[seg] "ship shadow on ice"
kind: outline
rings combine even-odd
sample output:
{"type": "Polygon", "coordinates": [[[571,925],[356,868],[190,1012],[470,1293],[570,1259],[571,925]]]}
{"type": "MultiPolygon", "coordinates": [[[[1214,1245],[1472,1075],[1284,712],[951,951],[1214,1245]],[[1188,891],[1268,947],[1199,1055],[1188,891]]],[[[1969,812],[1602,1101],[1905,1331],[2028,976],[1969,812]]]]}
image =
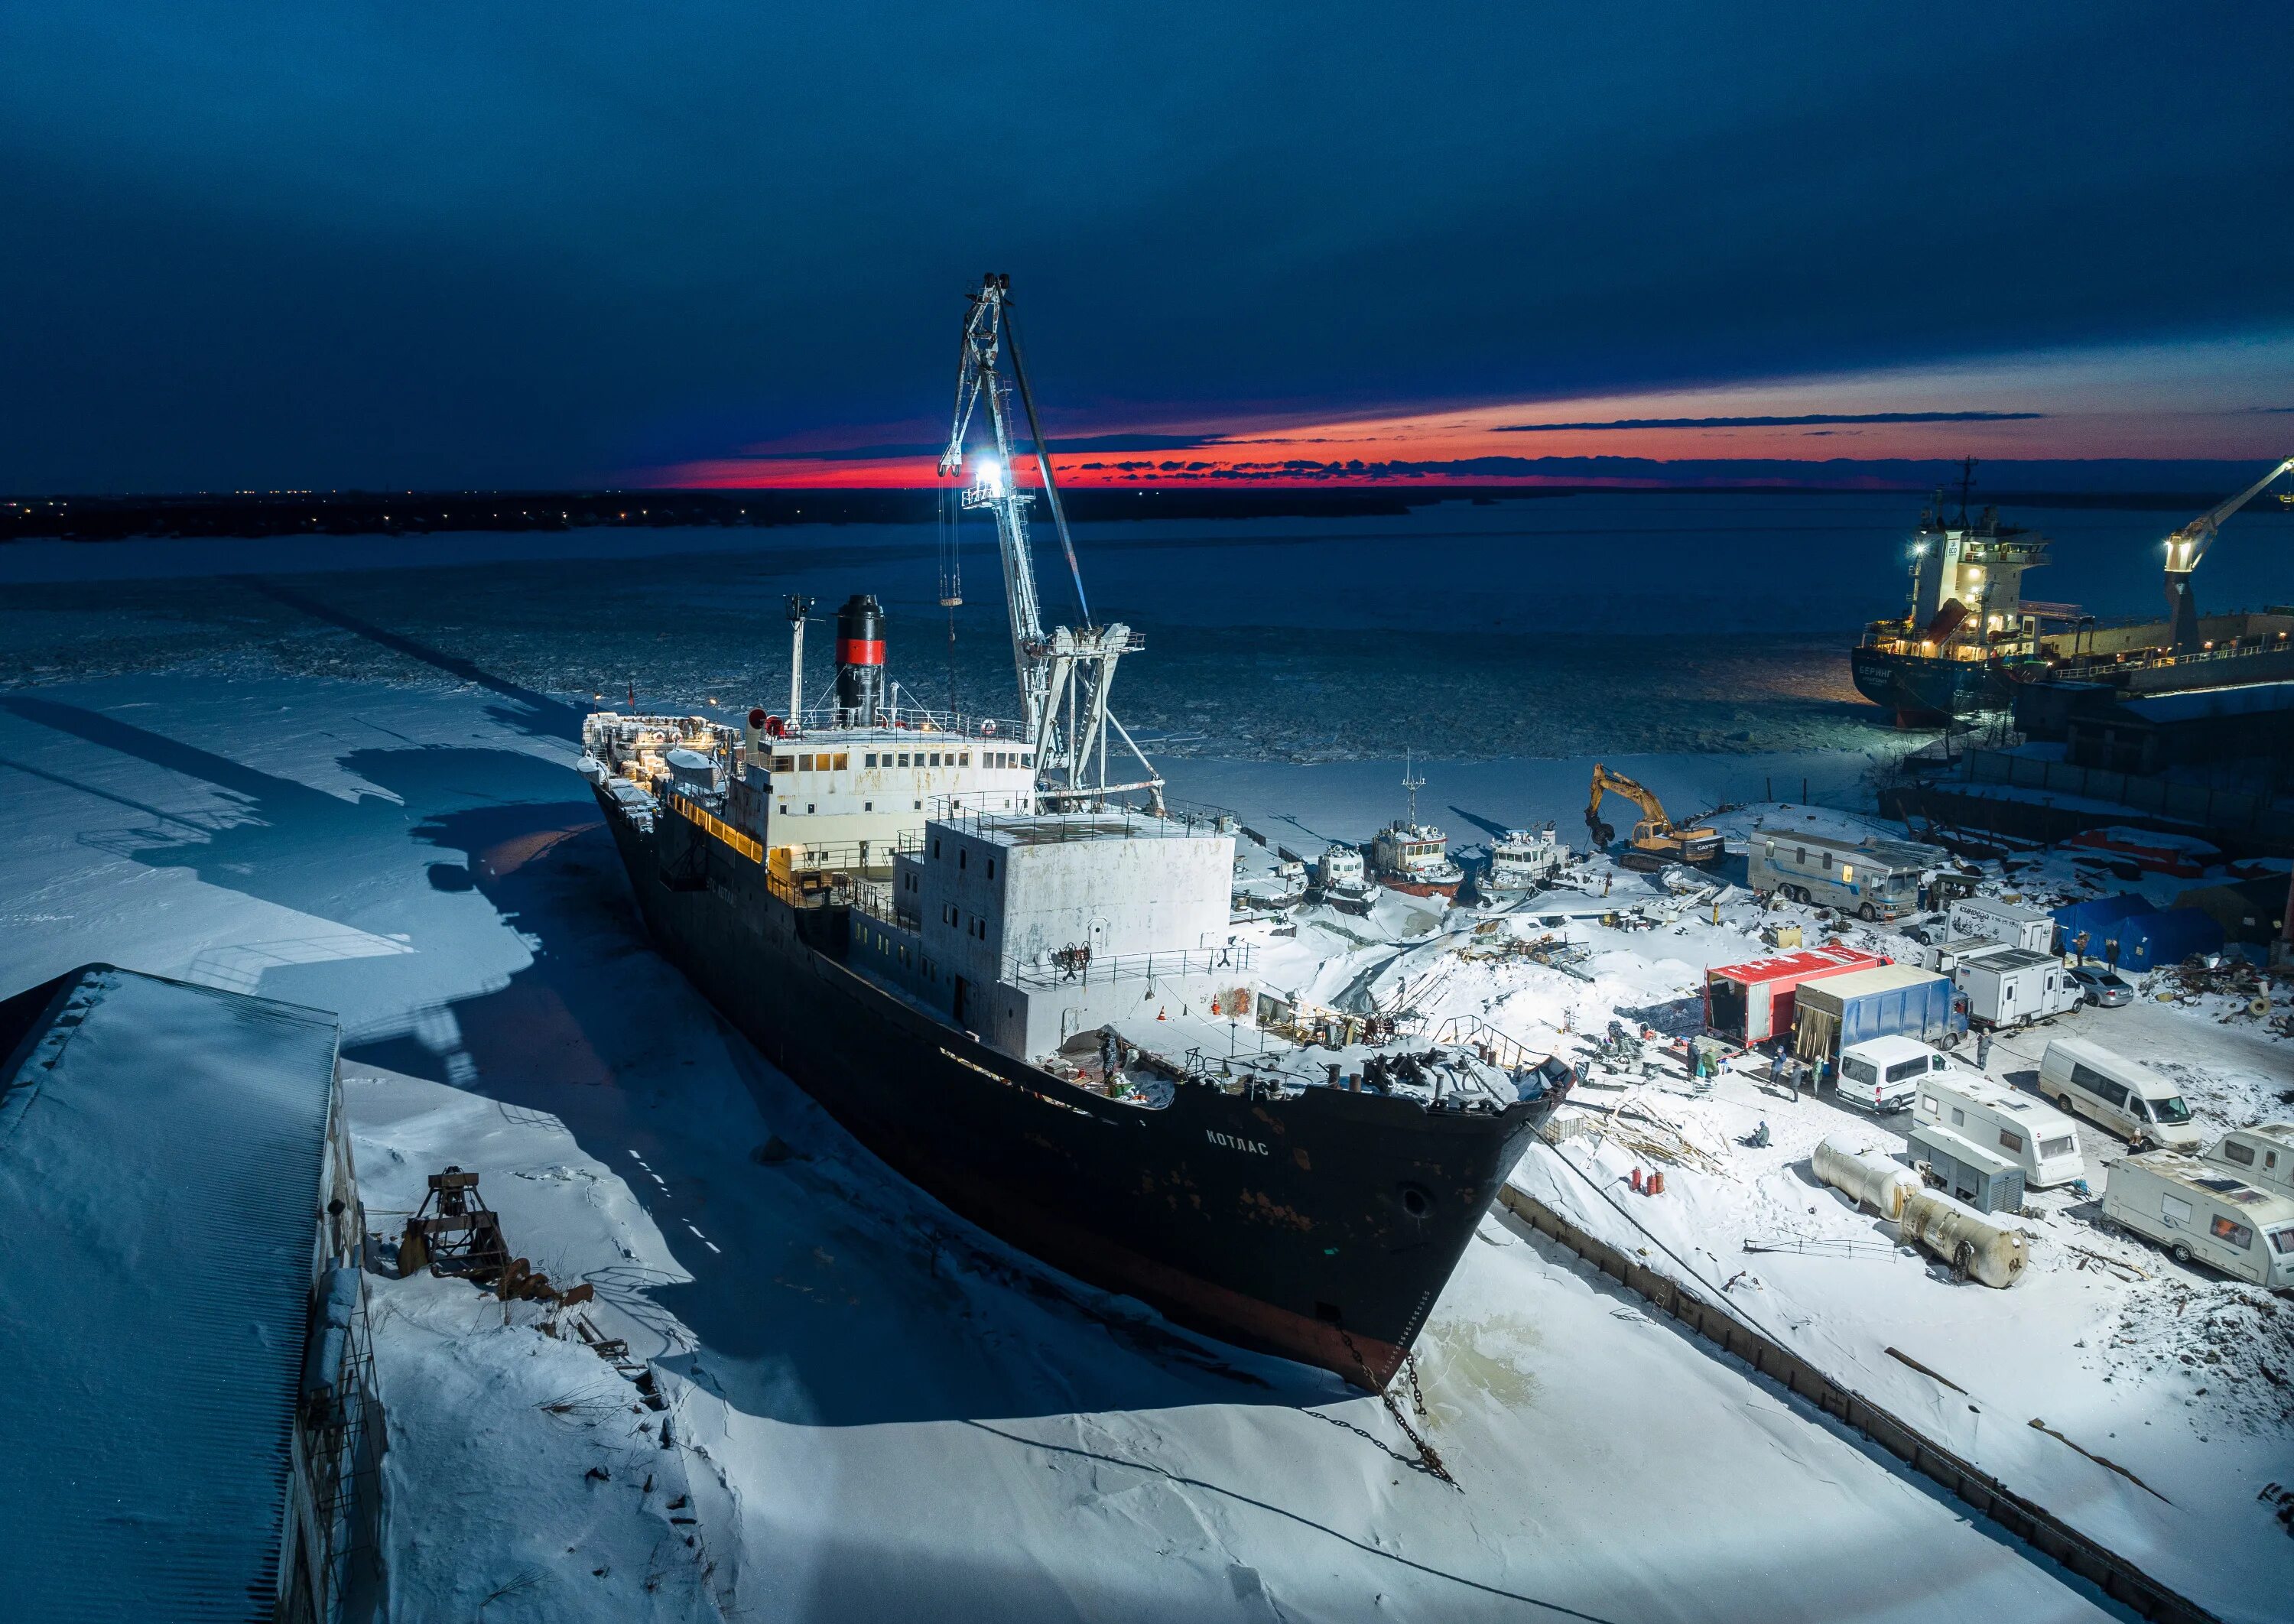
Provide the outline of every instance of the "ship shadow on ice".
{"type": "Polygon", "coordinates": [[[436,648],[363,620],[275,580],[256,576],[236,577],[241,585],[287,607],[337,627],[400,654],[475,685],[514,702],[519,709],[489,705],[488,716],[511,731],[579,743],[582,716],[575,707],[499,678],[468,659],[436,648]]]}
{"type": "Polygon", "coordinates": [[[101,841],[120,856],[149,866],[188,868],[203,881],[297,911],[338,920],[352,910],[344,899],[362,880],[403,862],[410,808],[480,801],[508,802],[563,797],[569,775],[563,767],[533,754],[498,748],[449,746],[353,750],[337,759],[341,768],[382,793],[333,794],[85,707],[27,694],[0,695],[0,711],[210,789],[207,805],[168,809],[34,764],[22,769],[41,780],[144,813],[154,820],[150,828],[113,832],[101,841]]]}
{"type": "Polygon", "coordinates": [[[689,1279],[667,1279],[631,1264],[596,1271],[600,1295],[656,1336],[632,1347],[750,1413],[795,1425],[844,1425],[1241,1403],[1314,1407],[1352,1396],[1334,1376],[1192,1336],[1139,1305],[1075,1281],[976,1230],[882,1165],[727,1025],[649,943],[595,805],[586,800],[468,808],[429,818],[411,832],[441,856],[424,871],[428,884],[474,888],[526,938],[534,957],[503,987],[429,1011],[395,1031],[348,1038],[346,1058],[436,1080],[555,1116],[644,1204],[689,1279]],[[671,1315],[699,1341],[689,1349],[674,1337],[671,1315]]]}

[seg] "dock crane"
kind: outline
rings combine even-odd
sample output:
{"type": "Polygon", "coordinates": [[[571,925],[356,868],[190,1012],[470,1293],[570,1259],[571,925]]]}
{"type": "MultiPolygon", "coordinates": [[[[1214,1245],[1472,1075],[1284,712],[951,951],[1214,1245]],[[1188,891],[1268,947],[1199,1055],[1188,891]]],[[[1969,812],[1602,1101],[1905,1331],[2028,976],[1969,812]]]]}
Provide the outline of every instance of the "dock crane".
{"type": "Polygon", "coordinates": [[[2192,574],[2213,543],[2221,525],[2282,475],[2294,469],[2294,456],[2284,459],[2244,491],[2176,530],[2166,540],[2165,589],[2171,613],[2170,649],[2176,654],[2191,653],[2199,646],[2198,615],[2191,581],[2192,574]]]}
{"type": "Polygon", "coordinates": [[[1601,804],[1606,794],[1615,793],[1634,803],[1642,815],[1631,832],[1627,851],[1619,859],[1627,867],[1651,873],[1674,863],[1704,865],[1718,860],[1723,853],[1722,836],[1711,827],[1679,828],[1669,819],[1658,797],[1638,782],[1595,764],[1585,820],[1597,847],[1605,848],[1615,839],[1615,830],[1599,817],[1601,804]]]}
{"type": "Polygon", "coordinates": [[[997,525],[1023,727],[1034,748],[1039,796],[1055,803],[1094,804],[1112,795],[1144,791],[1159,812],[1163,780],[1107,703],[1120,656],[1141,649],[1144,643],[1124,623],[1094,626],[1012,320],[1009,275],[988,272],[972,295],[964,323],[951,432],[938,467],[942,478],[958,477],[969,456],[972,483],[960,495],[963,508],[987,508],[997,525]],[[1028,516],[1035,496],[1019,484],[1011,400],[1015,386],[1045,500],[1065,554],[1084,626],[1045,629],[1030,549],[1028,516]],[[1129,783],[1107,782],[1110,734],[1136,759],[1142,775],[1129,783]],[[983,401],[993,444],[968,453],[965,442],[972,419],[983,401]]]}

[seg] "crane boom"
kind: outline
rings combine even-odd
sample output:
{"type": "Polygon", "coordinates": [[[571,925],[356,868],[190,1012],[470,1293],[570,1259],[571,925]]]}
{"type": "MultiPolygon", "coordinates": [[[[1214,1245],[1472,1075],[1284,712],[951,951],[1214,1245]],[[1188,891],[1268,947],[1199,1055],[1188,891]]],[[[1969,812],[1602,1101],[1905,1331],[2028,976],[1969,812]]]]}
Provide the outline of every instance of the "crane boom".
{"type": "Polygon", "coordinates": [[[2282,459],[2250,486],[2174,532],[2166,540],[2165,589],[2172,616],[2171,646],[2176,653],[2187,653],[2198,645],[2198,618],[2190,578],[2213,543],[2221,526],[2280,476],[2294,468],[2294,456],[2282,459]]]}
{"type": "Polygon", "coordinates": [[[963,334],[950,435],[938,464],[942,477],[958,477],[967,459],[966,438],[984,401],[994,451],[972,456],[972,483],[960,495],[962,508],[988,508],[997,525],[1023,728],[1034,749],[1039,794],[1056,802],[1099,800],[1114,792],[1144,790],[1159,810],[1162,779],[1108,708],[1107,698],[1120,656],[1143,646],[1127,625],[1093,626],[1080,572],[1010,314],[1009,276],[989,272],[972,296],[963,334]],[[1032,562],[1027,517],[1034,497],[1013,478],[1013,427],[1010,395],[1015,383],[1045,498],[1070,571],[1085,625],[1045,629],[1032,562]],[[1143,776],[1133,784],[1109,785],[1106,759],[1111,737],[1118,737],[1138,760],[1143,776]]]}

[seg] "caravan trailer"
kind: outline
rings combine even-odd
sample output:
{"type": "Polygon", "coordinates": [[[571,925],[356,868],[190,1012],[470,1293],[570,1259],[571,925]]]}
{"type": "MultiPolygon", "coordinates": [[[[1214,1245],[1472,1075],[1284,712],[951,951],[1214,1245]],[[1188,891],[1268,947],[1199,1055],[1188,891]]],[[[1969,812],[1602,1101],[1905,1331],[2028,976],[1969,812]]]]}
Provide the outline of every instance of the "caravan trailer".
{"type": "Polygon", "coordinates": [[[2294,1199],[2250,1186],[2217,1167],[2167,1152],[2155,1151],[2122,1159],[2110,1170],[2103,1209],[2105,1221],[2141,1235],[2165,1247],[2178,1263],[2202,1262],[2226,1274],[2271,1287],[2294,1287],[2294,1199]]]}
{"type": "Polygon", "coordinates": [[[1777,892],[1802,904],[1826,905],[1873,921],[1899,919],[1917,910],[1923,878],[1944,855],[1937,849],[1904,842],[1861,841],[1786,831],[1754,831],[1748,842],[1748,885],[1758,893],[1777,892]]]}
{"type": "Polygon", "coordinates": [[[2021,1167],[2024,1183],[2034,1189],[2067,1184],[2087,1176],[2072,1118],[2046,1103],[1972,1071],[1954,1068],[1933,1071],[1921,1079],[1916,1110],[1918,1121],[2021,1167]]]}
{"type": "Polygon", "coordinates": [[[2294,1198],[2294,1125],[2280,1123],[2233,1130],[2204,1153],[2204,1159],[2250,1184],[2294,1198]]]}

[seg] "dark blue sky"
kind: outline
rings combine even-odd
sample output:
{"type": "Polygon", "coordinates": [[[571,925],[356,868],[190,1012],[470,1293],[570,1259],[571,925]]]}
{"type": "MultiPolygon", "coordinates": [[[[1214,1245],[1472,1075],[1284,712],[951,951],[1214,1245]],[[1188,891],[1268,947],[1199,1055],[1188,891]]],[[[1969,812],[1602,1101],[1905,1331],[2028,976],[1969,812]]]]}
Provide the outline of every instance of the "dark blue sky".
{"type": "Polygon", "coordinates": [[[1013,272],[1041,388],[1075,431],[1550,401],[2138,340],[2284,337],[2294,329],[2294,7],[2077,4],[1150,7],[556,4],[272,5],[110,1],[0,11],[0,486],[18,490],[594,483],[801,434],[856,444],[938,432],[965,287],[988,267],[1013,272]]]}

